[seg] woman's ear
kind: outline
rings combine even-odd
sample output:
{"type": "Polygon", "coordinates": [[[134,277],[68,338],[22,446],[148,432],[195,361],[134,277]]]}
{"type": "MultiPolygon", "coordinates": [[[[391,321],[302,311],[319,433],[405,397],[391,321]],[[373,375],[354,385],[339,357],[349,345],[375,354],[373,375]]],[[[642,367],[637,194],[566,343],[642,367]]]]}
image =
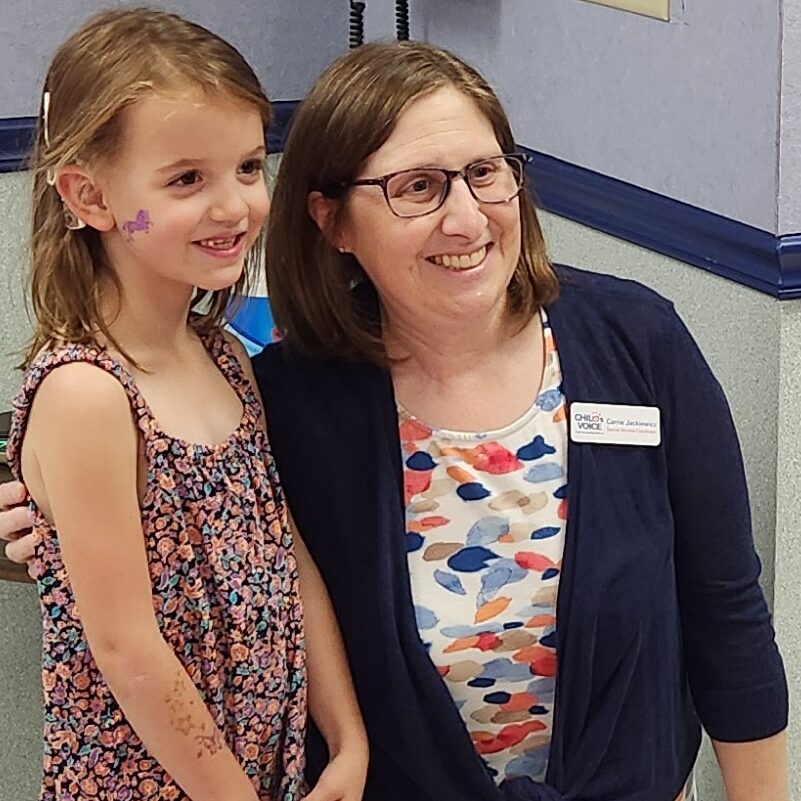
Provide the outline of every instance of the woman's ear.
{"type": "Polygon", "coordinates": [[[307,209],[309,214],[315,222],[323,235],[332,246],[342,253],[351,252],[346,242],[346,236],[342,230],[337,230],[336,219],[339,208],[339,201],[327,197],[318,191],[312,191],[307,197],[307,209]]]}
{"type": "Polygon", "coordinates": [[[56,175],[55,187],[65,206],[78,220],[99,231],[108,231],[115,227],[115,220],[105,202],[102,190],[95,182],[90,174],[79,166],[75,165],[69,165],[59,169],[56,175]]]}

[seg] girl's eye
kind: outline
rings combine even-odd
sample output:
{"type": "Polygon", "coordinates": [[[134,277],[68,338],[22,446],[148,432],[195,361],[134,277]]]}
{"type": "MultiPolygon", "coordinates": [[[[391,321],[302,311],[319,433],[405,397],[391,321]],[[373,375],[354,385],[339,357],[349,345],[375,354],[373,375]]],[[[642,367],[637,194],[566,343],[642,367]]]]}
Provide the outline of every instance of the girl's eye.
{"type": "Polygon", "coordinates": [[[200,179],[200,174],[196,169],[182,174],[177,178],[171,181],[170,185],[174,186],[185,187],[195,185],[200,179]]]}
{"type": "Polygon", "coordinates": [[[262,173],[264,166],[264,160],[259,158],[254,158],[243,163],[240,168],[241,172],[246,175],[254,175],[262,173]]]}

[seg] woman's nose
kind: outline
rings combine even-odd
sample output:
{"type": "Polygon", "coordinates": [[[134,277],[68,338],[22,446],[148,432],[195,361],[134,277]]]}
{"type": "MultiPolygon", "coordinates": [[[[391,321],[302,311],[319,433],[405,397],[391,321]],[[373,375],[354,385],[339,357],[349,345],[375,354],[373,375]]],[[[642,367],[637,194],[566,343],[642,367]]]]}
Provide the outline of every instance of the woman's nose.
{"type": "Polygon", "coordinates": [[[443,205],[442,232],[447,235],[461,235],[474,240],[485,230],[487,223],[487,218],[482,210],[481,205],[471,192],[464,178],[455,178],[452,182],[448,196],[443,205]]]}

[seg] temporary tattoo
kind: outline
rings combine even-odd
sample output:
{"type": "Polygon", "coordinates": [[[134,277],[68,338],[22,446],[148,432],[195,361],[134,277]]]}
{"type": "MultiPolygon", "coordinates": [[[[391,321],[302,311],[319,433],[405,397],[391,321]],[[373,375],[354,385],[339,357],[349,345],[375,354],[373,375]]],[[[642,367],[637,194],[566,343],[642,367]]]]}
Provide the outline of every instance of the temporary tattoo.
{"type": "Polygon", "coordinates": [[[179,670],[176,674],[172,688],[164,699],[170,713],[170,725],[175,731],[186,736],[191,736],[198,748],[196,756],[200,758],[205,754],[213,757],[224,748],[225,744],[221,733],[213,722],[209,726],[207,734],[203,732],[201,723],[193,720],[194,708],[197,703],[196,699],[192,697],[187,697],[184,684],[186,677],[183,671],[179,670]]]}
{"type": "Polygon", "coordinates": [[[126,221],[122,224],[121,229],[129,242],[133,240],[133,235],[138,232],[148,233],[152,225],[148,210],[140,208],[135,219],[126,221]]]}
{"type": "Polygon", "coordinates": [[[183,735],[189,735],[193,729],[191,707],[194,703],[193,699],[182,698],[183,692],[183,675],[180,671],[176,676],[171,690],[164,700],[170,712],[170,723],[173,728],[183,735]]]}
{"type": "Polygon", "coordinates": [[[194,740],[198,744],[199,750],[196,757],[200,758],[204,751],[211,756],[216,755],[224,746],[224,741],[219,730],[216,726],[212,729],[210,734],[201,734],[195,735],[194,740]]]}

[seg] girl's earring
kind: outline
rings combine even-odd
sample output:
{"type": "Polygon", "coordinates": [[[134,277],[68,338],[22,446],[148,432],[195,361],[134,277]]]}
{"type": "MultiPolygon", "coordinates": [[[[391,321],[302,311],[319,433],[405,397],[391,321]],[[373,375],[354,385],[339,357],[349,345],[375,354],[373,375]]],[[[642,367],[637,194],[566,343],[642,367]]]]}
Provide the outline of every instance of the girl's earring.
{"type": "Polygon", "coordinates": [[[74,231],[79,230],[86,227],[86,223],[75,214],[62,199],[63,212],[63,216],[66,229],[74,231]]]}

